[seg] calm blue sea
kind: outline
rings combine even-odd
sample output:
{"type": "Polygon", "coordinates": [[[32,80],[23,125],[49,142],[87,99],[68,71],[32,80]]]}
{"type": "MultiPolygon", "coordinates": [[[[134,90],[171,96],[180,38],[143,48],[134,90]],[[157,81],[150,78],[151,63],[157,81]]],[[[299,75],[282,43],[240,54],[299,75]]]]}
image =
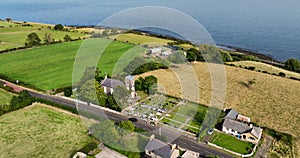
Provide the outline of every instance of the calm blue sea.
{"type": "Polygon", "coordinates": [[[0,18],[3,19],[10,17],[15,20],[24,21],[31,21],[55,24],[60,23],[70,25],[95,25],[107,17],[125,9],[142,6],[162,6],[172,8],[189,14],[203,25],[213,37],[217,44],[229,45],[254,50],[261,53],[268,54],[279,60],[283,61],[292,57],[300,59],[300,0],[63,0],[59,1],[49,0],[0,0],[0,18]]]}

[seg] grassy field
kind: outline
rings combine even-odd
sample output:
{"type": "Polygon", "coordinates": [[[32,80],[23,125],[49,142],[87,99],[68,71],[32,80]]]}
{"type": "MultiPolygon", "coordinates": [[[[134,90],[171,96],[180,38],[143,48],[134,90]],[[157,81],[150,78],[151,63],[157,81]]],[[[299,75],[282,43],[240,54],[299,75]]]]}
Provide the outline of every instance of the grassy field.
{"type": "Polygon", "coordinates": [[[168,123],[168,124],[173,126],[180,127],[180,125],[183,130],[188,129],[194,132],[194,133],[198,133],[199,131],[199,129],[202,123],[202,119],[205,117],[207,109],[208,108],[194,103],[188,102],[187,104],[181,105],[178,107],[176,107],[176,109],[170,113],[170,116],[164,118],[161,122],[163,122],[168,123]]]}
{"type": "MultiPolygon", "coordinates": [[[[72,78],[73,66],[75,61],[76,55],[80,48],[82,56],[76,57],[83,65],[87,65],[101,50],[102,45],[104,45],[110,42],[109,40],[99,39],[91,39],[81,45],[82,41],[78,41],[66,43],[58,44],[54,44],[26,50],[0,54],[0,70],[1,74],[5,75],[13,79],[17,79],[26,83],[32,84],[39,88],[46,90],[49,90],[61,87],[68,86],[72,85],[72,78]]],[[[110,44],[105,50],[99,62],[98,66],[102,72],[102,76],[106,72],[111,73],[114,65],[118,58],[123,55],[126,51],[135,45],[115,41],[110,44]]]]}
{"type": "MultiPolygon", "coordinates": [[[[296,139],[298,153],[300,154],[300,133],[299,129],[300,113],[300,103],[299,101],[300,95],[299,91],[300,87],[300,82],[281,77],[248,70],[229,66],[225,66],[226,74],[226,98],[224,108],[233,108],[242,114],[251,117],[251,120],[261,126],[265,126],[275,130],[293,135],[296,139]],[[245,82],[255,79],[255,83],[250,87],[245,86],[245,82]]],[[[191,63],[199,80],[200,98],[200,104],[209,105],[211,97],[211,78],[206,63],[199,62],[201,63],[191,63]]],[[[174,96],[181,97],[181,90],[179,82],[176,76],[172,70],[168,69],[169,70],[159,70],[143,74],[142,77],[153,75],[157,77],[159,84],[163,86],[168,94],[174,96]]],[[[177,72],[181,72],[185,69],[185,66],[180,66],[177,72]]],[[[187,89],[193,89],[193,87],[187,87],[187,89]]]]}
{"type": "Polygon", "coordinates": [[[126,34],[114,35],[110,36],[109,38],[113,39],[117,39],[119,41],[126,42],[136,44],[147,44],[151,46],[162,45],[162,44],[165,45],[169,42],[172,42],[172,40],[165,39],[154,37],[149,36],[141,35],[130,33],[124,33],[126,34]]]}
{"type": "Polygon", "coordinates": [[[0,157],[69,157],[72,152],[78,150],[87,144],[92,141],[87,132],[87,128],[83,124],[82,120],[78,117],[67,114],[60,111],[56,111],[51,108],[40,105],[35,105],[0,116],[1,138],[0,144],[1,148],[0,157]]]}
{"type": "Polygon", "coordinates": [[[1,89],[0,90],[0,106],[9,104],[11,99],[13,96],[14,95],[1,89]]]}
{"type": "Polygon", "coordinates": [[[286,77],[291,77],[300,78],[300,74],[298,73],[293,72],[289,71],[273,66],[269,64],[261,63],[263,62],[247,61],[240,61],[236,62],[229,62],[229,64],[233,64],[237,66],[248,67],[252,66],[255,67],[255,70],[266,71],[272,74],[272,73],[279,74],[281,72],[285,73],[286,75],[286,77]]]}
{"type": "Polygon", "coordinates": [[[47,33],[51,34],[51,37],[56,41],[62,40],[63,41],[64,36],[68,34],[72,39],[76,39],[80,37],[84,37],[88,35],[83,33],[85,32],[84,31],[72,32],[59,31],[48,29],[48,26],[53,26],[51,25],[41,24],[31,23],[32,26],[23,26],[19,24],[9,23],[1,21],[0,26],[3,25],[7,26],[11,25],[11,27],[8,27],[0,28],[0,42],[1,40],[0,46],[0,50],[1,50],[18,47],[25,46],[27,35],[33,32],[36,32],[41,40],[42,40],[41,43],[45,42],[43,41],[45,33],[47,33]]]}
{"type": "Polygon", "coordinates": [[[255,146],[250,143],[239,140],[237,138],[226,134],[220,133],[215,132],[212,141],[211,139],[211,143],[212,143],[230,150],[241,154],[248,154],[250,153],[249,148],[250,150],[255,146]]]}
{"type": "Polygon", "coordinates": [[[0,27],[13,27],[18,25],[10,22],[3,21],[0,21],[0,27]]]}

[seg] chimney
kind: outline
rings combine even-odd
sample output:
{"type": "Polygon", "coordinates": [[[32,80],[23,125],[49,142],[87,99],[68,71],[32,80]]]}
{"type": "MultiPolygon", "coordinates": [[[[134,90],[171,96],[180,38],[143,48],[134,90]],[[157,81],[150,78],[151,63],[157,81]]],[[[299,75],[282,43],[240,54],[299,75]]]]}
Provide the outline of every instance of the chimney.
{"type": "Polygon", "coordinates": [[[253,124],[249,124],[250,128],[253,128],[253,124]]]}
{"type": "Polygon", "coordinates": [[[152,140],[156,137],[155,136],[153,133],[150,137],[150,140],[152,140]]]}
{"type": "Polygon", "coordinates": [[[171,149],[173,150],[176,149],[177,145],[176,144],[172,144],[174,145],[171,145],[171,149]]]}
{"type": "Polygon", "coordinates": [[[103,79],[107,79],[107,72],[105,72],[105,78],[103,79]]]}

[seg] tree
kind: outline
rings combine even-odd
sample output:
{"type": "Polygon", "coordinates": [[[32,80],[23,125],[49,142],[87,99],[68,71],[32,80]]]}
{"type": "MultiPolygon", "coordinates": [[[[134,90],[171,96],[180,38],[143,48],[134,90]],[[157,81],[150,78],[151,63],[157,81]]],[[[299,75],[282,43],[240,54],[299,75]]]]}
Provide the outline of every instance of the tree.
{"type": "Polygon", "coordinates": [[[98,122],[100,123],[93,124],[90,128],[90,129],[95,137],[100,140],[105,144],[109,145],[117,143],[121,138],[113,122],[109,120],[106,120],[102,121],[98,122]]]}
{"type": "Polygon", "coordinates": [[[64,89],[64,96],[69,97],[73,94],[72,87],[68,87],[64,89]]]}
{"type": "Polygon", "coordinates": [[[96,84],[99,82],[94,79],[89,79],[91,80],[88,80],[79,87],[78,92],[78,98],[81,100],[90,102],[95,103],[97,104],[98,102],[98,98],[96,94],[96,88],[95,90],[96,84]]]}
{"type": "Polygon", "coordinates": [[[279,76],[285,77],[287,75],[285,73],[281,72],[279,72],[279,76]]]}
{"type": "Polygon", "coordinates": [[[20,96],[15,96],[11,99],[10,104],[10,111],[19,109],[32,104],[34,102],[34,98],[33,98],[29,95],[28,91],[21,91],[19,95],[20,96]]]}
{"type": "Polygon", "coordinates": [[[25,44],[26,47],[28,47],[40,45],[41,40],[38,35],[34,32],[32,33],[30,33],[27,37],[26,41],[27,41],[25,44]]]}
{"type": "Polygon", "coordinates": [[[98,68],[99,67],[88,67],[84,70],[86,71],[84,72],[80,82],[83,83],[87,82],[86,81],[94,78],[98,80],[99,77],[101,72],[100,71],[98,68]]]}
{"type": "Polygon", "coordinates": [[[12,22],[12,19],[8,17],[9,18],[4,19],[8,22],[12,22]]]}
{"type": "Polygon", "coordinates": [[[181,64],[186,62],[186,59],[183,53],[181,52],[176,52],[172,54],[169,56],[170,63],[171,62],[177,64],[181,64]]]}
{"type": "Polygon", "coordinates": [[[99,103],[99,105],[105,107],[106,105],[107,100],[107,96],[104,91],[104,90],[101,85],[98,81],[96,81],[95,86],[96,93],[99,103]]]}
{"type": "Polygon", "coordinates": [[[285,63],[285,66],[284,67],[288,70],[298,72],[300,72],[300,64],[299,60],[298,60],[294,58],[290,58],[292,59],[288,59],[285,63]]]}
{"type": "Polygon", "coordinates": [[[199,47],[199,51],[200,53],[204,58],[206,62],[218,63],[222,63],[223,61],[223,60],[218,48],[216,46],[208,45],[202,45],[199,47]]]}
{"type": "Polygon", "coordinates": [[[118,86],[114,88],[114,93],[113,95],[116,102],[119,106],[122,109],[126,107],[127,105],[127,99],[130,94],[126,87],[124,86],[118,86]]]}
{"type": "Polygon", "coordinates": [[[54,30],[60,30],[60,31],[64,29],[64,26],[62,24],[58,24],[54,26],[54,30]]]}
{"type": "Polygon", "coordinates": [[[123,121],[119,123],[119,127],[129,131],[132,131],[133,132],[135,128],[135,126],[131,121],[127,120],[128,121],[123,121]]]}
{"type": "Polygon", "coordinates": [[[143,90],[143,85],[144,79],[141,77],[140,77],[136,80],[135,81],[135,85],[134,83],[135,87],[135,90],[139,91],[143,91],[144,89],[143,90]]]}
{"type": "Polygon", "coordinates": [[[53,39],[52,38],[52,37],[50,33],[45,33],[44,36],[44,42],[49,44],[55,40],[53,39]]]}
{"type": "Polygon", "coordinates": [[[220,52],[222,56],[223,61],[225,62],[229,62],[233,61],[233,59],[229,52],[225,51],[220,51],[220,52]]]}
{"type": "Polygon", "coordinates": [[[112,95],[109,95],[107,98],[106,107],[111,108],[109,109],[115,110],[120,112],[122,109],[119,107],[114,98],[112,95]]]}
{"type": "Polygon", "coordinates": [[[151,75],[146,77],[145,78],[145,79],[143,83],[143,88],[146,93],[149,94],[151,93],[152,94],[156,93],[157,89],[157,78],[155,76],[151,75]]]}
{"type": "Polygon", "coordinates": [[[64,41],[67,42],[72,41],[72,39],[67,33],[64,37],[64,41]]]}
{"type": "Polygon", "coordinates": [[[120,126],[119,131],[119,133],[121,137],[125,136],[130,133],[133,132],[134,132],[135,128],[135,126],[131,121],[127,120],[128,121],[123,121],[118,124],[119,128],[120,126]]]}

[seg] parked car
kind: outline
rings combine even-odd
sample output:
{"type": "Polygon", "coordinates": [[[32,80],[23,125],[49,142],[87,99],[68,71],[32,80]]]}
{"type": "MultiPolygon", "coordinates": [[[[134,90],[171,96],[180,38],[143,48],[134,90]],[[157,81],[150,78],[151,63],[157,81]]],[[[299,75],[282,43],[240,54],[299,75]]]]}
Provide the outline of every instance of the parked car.
{"type": "Polygon", "coordinates": [[[212,135],[214,131],[213,128],[210,128],[207,132],[208,135],[212,135]]]}
{"type": "Polygon", "coordinates": [[[134,123],[138,121],[138,119],[136,118],[129,118],[128,120],[134,123]]]}

